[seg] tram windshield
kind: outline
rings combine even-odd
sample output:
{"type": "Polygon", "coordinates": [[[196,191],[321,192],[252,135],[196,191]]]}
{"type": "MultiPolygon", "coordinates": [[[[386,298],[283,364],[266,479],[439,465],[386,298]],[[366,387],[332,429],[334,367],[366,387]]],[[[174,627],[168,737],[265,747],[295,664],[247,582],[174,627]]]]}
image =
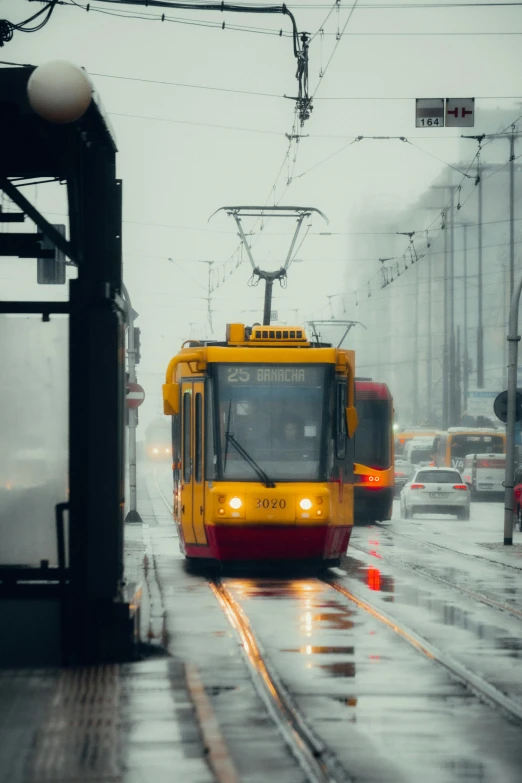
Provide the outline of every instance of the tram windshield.
{"type": "Polygon", "coordinates": [[[324,424],[328,384],[327,367],[320,365],[243,365],[221,365],[216,368],[214,417],[215,448],[210,456],[213,465],[207,465],[207,473],[223,480],[260,481],[260,470],[264,472],[271,482],[319,480],[324,472],[324,462],[326,431],[324,424]]]}
{"type": "Polygon", "coordinates": [[[391,411],[390,401],[385,399],[369,399],[363,400],[357,399],[358,424],[355,436],[355,462],[380,470],[388,469],[392,465],[391,454],[391,411]]]}

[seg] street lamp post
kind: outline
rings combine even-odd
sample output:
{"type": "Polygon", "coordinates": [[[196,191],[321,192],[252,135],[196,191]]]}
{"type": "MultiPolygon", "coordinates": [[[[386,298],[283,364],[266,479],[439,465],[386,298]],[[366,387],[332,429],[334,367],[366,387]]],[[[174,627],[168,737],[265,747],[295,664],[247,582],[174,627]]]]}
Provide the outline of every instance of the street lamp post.
{"type": "Polygon", "coordinates": [[[468,339],[468,284],[467,261],[467,228],[473,224],[467,222],[462,222],[456,225],[463,229],[463,290],[463,315],[464,319],[463,330],[463,372],[462,376],[463,380],[463,410],[467,409],[468,392],[469,384],[469,362],[468,339]]]}
{"type": "MultiPolygon", "coordinates": [[[[427,421],[430,426],[433,422],[433,403],[432,380],[432,303],[431,299],[432,293],[432,274],[431,253],[428,254],[428,275],[427,298],[428,341],[427,348],[427,421]]],[[[428,251],[429,253],[429,244],[428,251]]]]}
{"type": "Polygon", "coordinates": [[[506,435],[506,457],[505,478],[504,545],[513,545],[513,498],[514,476],[515,438],[516,402],[517,388],[517,372],[518,344],[521,338],[518,334],[518,316],[520,297],[522,289],[522,276],[514,288],[510,306],[508,336],[507,334],[508,348],[508,393],[506,435]]]}
{"type": "Polygon", "coordinates": [[[450,191],[450,203],[443,206],[444,246],[444,305],[443,309],[444,315],[443,332],[443,416],[442,426],[445,430],[453,424],[455,389],[454,375],[455,371],[454,309],[453,286],[454,262],[453,242],[454,202],[454,194],[456,187],[450,184],[438,186],[431,186],[430,190],[450,191]]]}
{"type": "MultiPolygon", "coordinates": [[[[125,519],[125,523],[142,523],[141,517],[137,509],[137,485],[136,462],[136,433],[138,412],[136,408],[128,408],[128,444],[129,466],[129,488],[130,492],[129,503],[129,510],[125,519]]],[[[136,368],[136,358],[134,324],[135,313],[132,307],[128,290],[122,281],[122,290],[124,297],[127,319],[127,356],[129,383],[137,383],[136,368]]]]}

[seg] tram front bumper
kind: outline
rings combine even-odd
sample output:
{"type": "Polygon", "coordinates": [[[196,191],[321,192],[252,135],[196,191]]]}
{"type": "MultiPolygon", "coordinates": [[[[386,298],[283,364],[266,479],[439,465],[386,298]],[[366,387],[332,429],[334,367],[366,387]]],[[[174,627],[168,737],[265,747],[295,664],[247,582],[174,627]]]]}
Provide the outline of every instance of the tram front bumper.
{"type": "Polygon", "coordinates": [[[295,523],[291,525],[230,525],[206,525],[206,534],[211,557],[220,561],[261,560],[321,560],[337,558],[346,552],[350,538],[351,526],[331,526],[327,524],[302,526],[295,523]]]}

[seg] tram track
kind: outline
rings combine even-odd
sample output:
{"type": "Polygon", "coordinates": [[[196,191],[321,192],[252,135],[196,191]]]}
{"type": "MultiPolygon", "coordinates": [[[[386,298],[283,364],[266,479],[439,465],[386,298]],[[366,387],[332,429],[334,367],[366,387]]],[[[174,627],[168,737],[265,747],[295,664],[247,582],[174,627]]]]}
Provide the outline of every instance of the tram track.
{"type": "Polygon", "coordinates": [[[522,706],[485,679],[457,661],[450,655],[441,651],[429,641],[397,620],[391,615],[358,596],[336,579],[323,578],[321,580],[347,599],[394,631],[399,636],[424,656],[440,665],[477,697],[481,701],[501,711],[508,720],[522,723],[522,706]]]}
{"type": "MultiPolygon", "coordinates": [[[[220,578],[210,574],[207,577],[210,588],[241,643],[249,671],[257,692],[290,751],[311,783],[337,783],[351,781],[349,774],[321,739],[315,735],[264,653],[257,637],[243,609],[220,578]]],[[[400,621],[350,590],[336,578],[323,577],[318,580],[338,593],[390,629],[418,652],[447,671],[453,679],[461,684],[481,702],[498,711],[511,723],[522,724],[522,705],[478,674],[472,671],[400,621]]],[[[522,613],[509,607],[498,604],[497,608],[501,608],[519,617],[522,613]]],[[[166,506],[171,510],[172,506],[160,492],[166,506]]],[[[491,600],[477,593],[476,598],[491,600]]],[[[448,586],[459,587],[448,582],[448,586]]],[[[435,578],[440,582],[446,580],[435,578]]],[[[491,601],[493,607],[497,602],[491,601]]]]}
{"type": "Polygon", "coordinates": [[[155,467],[153,471],[154,479],[154,484],[157,491],[160,497],[171,515],[173,512],[173,503],[169,500],[167,496],[163,491],[160,485],[157,468],[155,467]]]}
{"type": "MultiPolygon", "coordinates": [[[[503,568],[515,571],[520,573],[522,569],[522,565],[516,565],[502,562],[477,554],[473,554],[454,549],[434,542],[419,539],[415,536],[393,528],[393,536],[403,537],[413,541],[420,546],[431,547],[458,555],[474,561],[481,560],[503,568]]],[[[389,527],[379,522],[375,522],[375,527],[384,532],[389,532],[389,527]]]]}
{"type": "MultiPolygon", "coordinates": [[[[259,642],[245,613],[221,579],[211,574],[206,574],[209,586],[240,641],[251,678],[256,690],[289,750],[305,774],[309,783],[350,783],[351,779],[349,775],[326,746],[312,731],[305,721],[284,685],[275,672],[263,652],[259,642]]],[[[159,483],[155,474],[156,488],[166,507],[172,514],[172,505],[159,487],[159,483]]]]}
{"type": "MultiPolygon", "coordinates": [[[[395,556],[391,557],[385,554],[380,554],[378,558],[392,566],[395,566],[407,571],[416,573],[437,583],[458,591],[476,601],[488,606],[509,614],[518,619],[522,619],[522,611],[499,601],[490,598],[482,593],[463,587],[414,563],[407,562],[395,556]]],[[[370,552],[363,547],[350,542],[350,549],[364,553],[366,555],[371,556],[370,552]]]]}
{"type": "Polygon", "coordinates": [[[243,610],[220,579],[209,577],[209,584],[215,596],[232,626],[240,638],[251,676],[257,691],[284,740],[305,773],[310,783],[333,783],[352,780],[348,774],[321,740],[317,738],[303,718],[284,685],[267,660],[254,633],[250,623],[243,610]]]}

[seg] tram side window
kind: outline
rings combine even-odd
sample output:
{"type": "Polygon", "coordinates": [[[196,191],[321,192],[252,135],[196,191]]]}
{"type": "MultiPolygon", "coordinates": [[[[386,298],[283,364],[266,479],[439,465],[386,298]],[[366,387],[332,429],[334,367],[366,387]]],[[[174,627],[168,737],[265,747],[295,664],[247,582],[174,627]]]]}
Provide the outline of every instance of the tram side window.
{"type": "Polygon", "coordinates": [[[185,392],[183,398],[183,479],[187,484],[191,479],[191,396],[190,392],[185,392]]]}
{"type": "Polygon", "coordinates": [[[346,455],[346,435],[347,437],[346,427],[347,387],[345,383],[340,382],[337,384],[336,405],[336,455],[338,459],[344,459],[346,455]]]}
{"type": "Polygon", "coordinates": [[[202,467],[203,445],[202,420],[202,397],[201,393],[197,393],[195,397],[195,481],[199,483],[202,481],[202,467]]]}

